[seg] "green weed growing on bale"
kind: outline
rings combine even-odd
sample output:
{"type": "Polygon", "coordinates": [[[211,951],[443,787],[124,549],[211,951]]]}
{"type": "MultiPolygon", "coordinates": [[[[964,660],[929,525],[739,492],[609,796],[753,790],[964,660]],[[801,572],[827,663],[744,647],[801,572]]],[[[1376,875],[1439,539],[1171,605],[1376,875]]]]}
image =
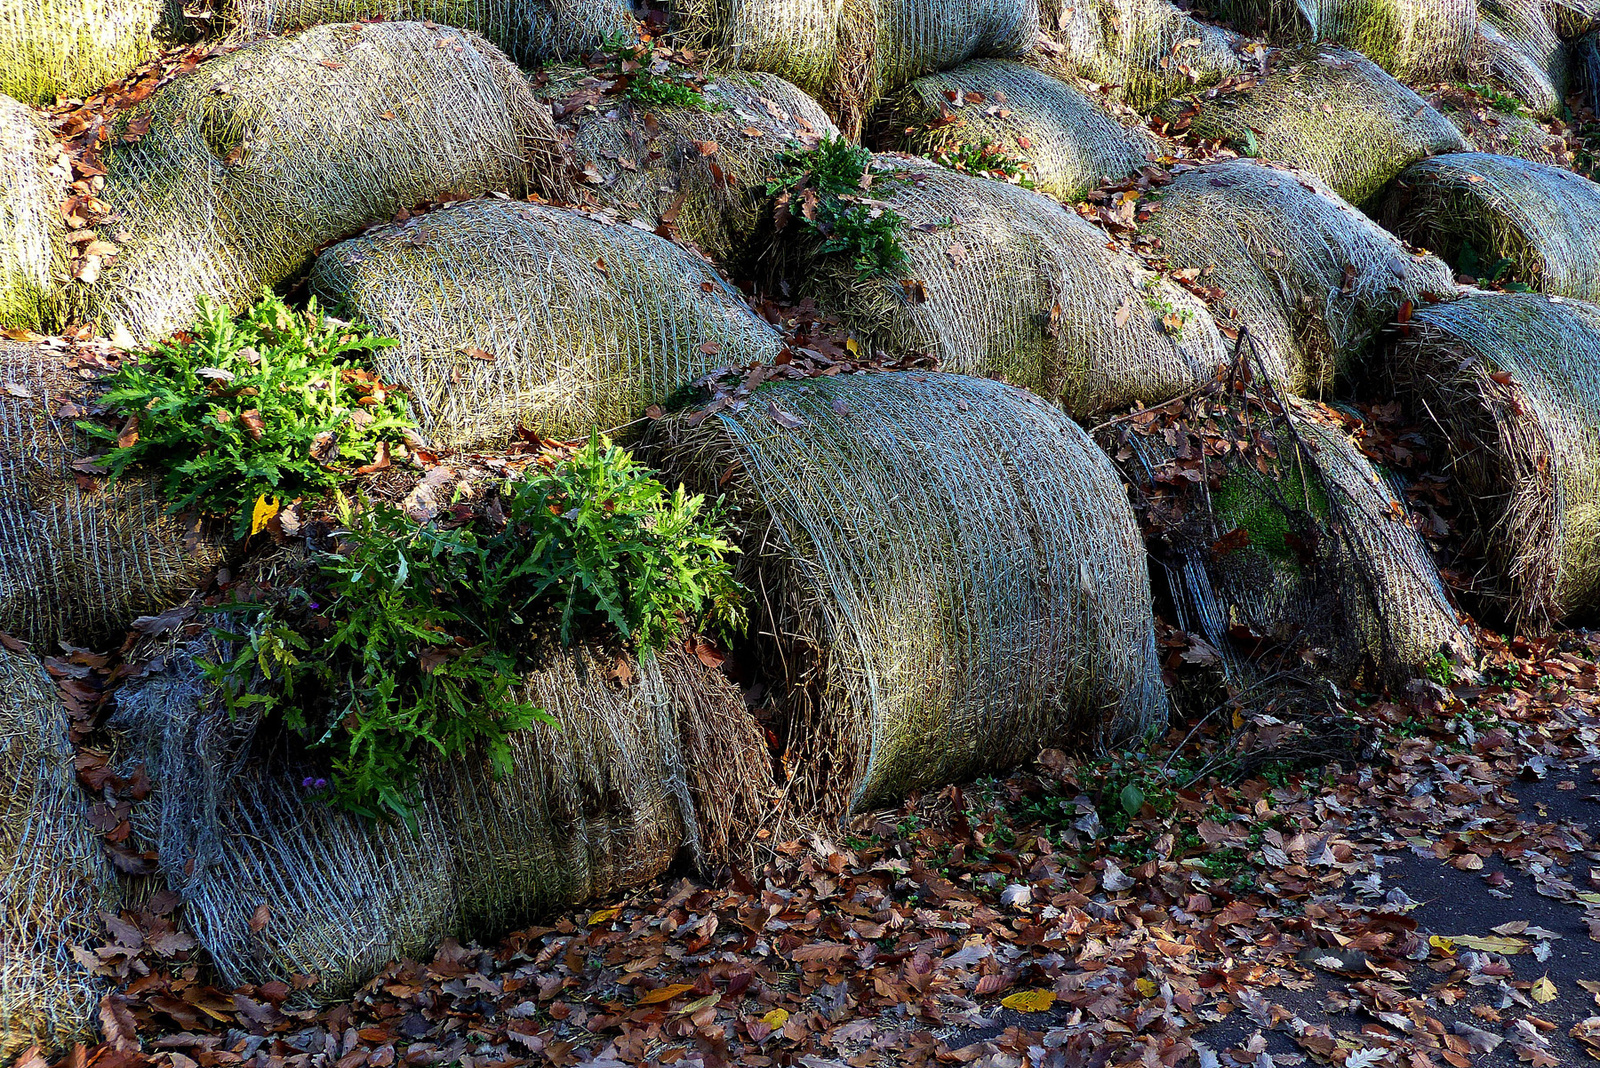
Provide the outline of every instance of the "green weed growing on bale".
{"type": "Polygon", "coordinates": [[[708,97],[698,88],[680,79],[658,75],[645,68],[631,76],[627,91],[628,98],[641,106],[665,109],[689,107],[708,112],[723,111],[724,105],[708,97]]]}
{"type": "Polygon", "coordinates": [[[992,141],[968,142],[952,136],[930,151],[929,156],[935,162],[960,172],[1015,184],[1025,188],[1034,188],[1034,182],[1028,162],[1017,157],[1000,144],[992,141]]]}
{"type": "Polygon", "coordinates": [[[900,277],[909,267],[909,258],[899,237],[905,219],[891,208],[869,199],[871,186],[896,180],[870,171],[872,153],[840,136],[824,139],[812,148],[787,151],[780,159],[780,176],[767,184],[767,195],[777,196],[793,217],[822,239],[817,250],[822,255],[846,255],[856,273],[862,277],[900,277]]]}

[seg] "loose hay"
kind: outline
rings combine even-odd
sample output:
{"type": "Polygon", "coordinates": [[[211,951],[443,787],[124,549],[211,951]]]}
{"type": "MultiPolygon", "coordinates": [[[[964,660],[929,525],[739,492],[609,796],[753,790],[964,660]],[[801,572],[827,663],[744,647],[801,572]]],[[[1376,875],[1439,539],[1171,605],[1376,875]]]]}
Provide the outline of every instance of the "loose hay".
{"type": "Polygon", "coordinates": [[[1264,34],[1273,44],[1286,45],[1325,42],[1361,53],[1395,77],[1409,81],[1426,81],[1463,73],[1477,32],[1478,15],[1475,0],[1228,0],[1216,9],[1244,34],[1264,34]]]}
{"type": "Polygon", "coordinates": [[[895,803],[909,791],[1012,766],[1050,745],[1113,743],[1145,732],[1165,719],[1165,694],[1156,658],[1148,579],[1134,519],[1113,469],[1083,431],[1040,399],[997,382],[938,373],[885,373],[820,378],[762,386],[742,411],[662,421],[650,437],[668,473],[700,491],[723,491],[743,532],[743,579],[754,592],[751,660],[764,667],[787,723],[791,796],[803,810],[835,814],[895,803]]]}
{"type": "Polygon", "coordinates": [[[401,345],[374,353],[374,366],[386,379],[408,389],[418,421],[434,444],[454,447],[487,444],[523,425],[550,437],[569,438],[621,426],[712,368],[774,359],[783,341],[708,264],[652,233],[545,206],[486,199],[445,208],[340,244],[319,257],[310,281],[315,291],[354,310],[379,333],[398,338],[401,345]]]}
{"type": "Polygon", "coordinates": [[[1398,384],[1430,414],[1447,446],[1461,504],[1475,513],[1473,549],[1487,561],[1481,592],[1486,605],[1521,627],[1542,630],[1600,602],[1600,317],[1600,306],[1537,294],[1473,293],[1459,300],[1422,309],[1413,316],[1408,333],[1396,340],[1392,360],[1398,384]]]}
{"type": "Polygon", "coordinates": [[[1377,329],[1392,319],[1403,302],[1455,290],[1451,271],[1439,258],[1415,254],[1312,176],[1239,160],[1188,169],[1143,201],[1140,210],[1152,212],[1142,231],[1161,240],[1160,251],[1175,268],[1198,271],[1200,283],[1221,288],[1223,304],[1235,311],[1256,342],[1265,372],[1279,388],[1293,395],[1326,394],[1362,360],[1377,329]]]}
{"type": "Polygon", "coordinates": [[[915,80],[880,109],[873,121],[877,146],[926,155],[956,143],[976,147],[991,145],[1028,164],[1028,176],[1038,190],[1063,200],[1078,201],[1106,180],[1119,179],[1138,170],[1156,150],[1155,140],[1142,130],[1122,126],[1102,102],[1061,80],[1012,60],[980,60],[915,80]]]}
{"type": "Polygon", "coordinates": [[[65,270],[65,231],[58,208],[66,196],[67,172],[47,127],[28,107],[0,95],[0,327],[52,328],[60,317],[61,286],[56,276],[65,270]]]}
{"type": "Polygon", "coordinates": [[[1470,153],[1441,156],[1415,164],[1400,176],[1384,204],[1380,219],[1408,241],[1435,250],[1463,272],[1492,277],[1509,267],[1500,280],[1518,280],[1541,292],[1600,301],[1600,185],[1563,168],[1495,155],[1470,153]]]}
{"type": "Polygon", "coordinates": [[[1040,43],[1039,55],[1030,59],[1049,71],[1101,83],[1114,90],[1125,103],[1142,110],[1173,95],[1214,84],[1241,71],[1236,47],[1246,42],[1235,33],[1199,21],[1166,0],[1042,0],[1040,11],[1045,40],[1040,43]]]}
{"type": "Polygon", "coordinates": [[[1475,49],[1487,58],[1491,73],[1509,87],[1539,118],[1553,118],[1561,116],[1571,77],[1569,47],[1557,34],[1544,0],[1484,0],[1479,6],[1481,16],[1475,49]]]}
{"type": "Polygon", "coordinates": [[[531,188],[556,193],[555,132],[547,109],[533,96],[521,74],[500,52],[472,33],[411,22],[317,27],[295,37],[266,40],[206,63],[123,116],[113,135],[104,198],[131,236],[88,300],[102,330],[124,326],[138,342],[156,339],[190,322],[202,293],[237,308],[307,266],[315,249],[430,199],[500,190],[519,197],[531,188]],[[148,132],[128,142],[148,120],[148,132]]]}
{"type": "Polygon", "coordinates": [[[875,347],[895,355],[930,351],[948,372],[1000,377],[1060,402],[1078,418],[1141,401],[1158,402],[1208,379],[1227,356],[1215,324],[1199,299],[1151,271],[1132,255],[1108,249],[1105,233],[1053,201],[1016,186],[967,176],[914,158],[878,156],[873,195],[907,220],[901,230],[913,281],[859,277],[845,256],[807,256],[808,241],[791,230],[798,285],[875,347]]]}
{"type": "Polygon", "coordinates": [[[30,104],[48,104],[71,97],[84,97],[133,70],[156,50],[154,36],[168,8],[167,0],[8,0],[0,9],[0,93],[30,104]]]}
{"type": "Polygon", "coordinates": [[[1466,150],[1466,142],[1453,125],[1414,93],[1360,54],[1329,46],[1277,54],[1269,74],[1187,100],[1172,100],[1157,110],[1158,118],[1206,139],[1227,142],[1242,154],[1291,165],[1314,174],[1352,204],[1361,206],[1407,166],[1429,155],[1466,150]]]}
{"type": "Polygon", "coordinates": [[[117,888],[101,841],[89,823],[86,799],[78,786],[67,731],[67,716],[53,685],[35,658],[0,646],[0,1063],[7,1063],[36,1042],[49,1054],[64,1051],[77,1042],[93,1043],[101,986],[75,961],[70,947],[93,941],[102,911],[113,907],[117,888]]]}

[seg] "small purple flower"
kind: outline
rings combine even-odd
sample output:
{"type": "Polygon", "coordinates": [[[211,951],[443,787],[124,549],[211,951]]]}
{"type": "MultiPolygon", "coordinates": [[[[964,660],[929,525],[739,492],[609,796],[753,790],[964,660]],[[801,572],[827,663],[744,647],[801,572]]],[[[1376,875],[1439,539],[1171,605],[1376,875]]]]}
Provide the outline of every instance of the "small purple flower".
{"type": "Polygon", "coordinates": [[[312,791],[320,791],[324,789],[328,786],[328,782],[325,778],[313,777],[308,776],[302,780],[302,787],[307,790],[312,791]]]}
{"type": "Polygon", "coordinates": [[[314,611],[320,609],[320,603],[316,602],[310,602],[309,608],[314,611]]]}

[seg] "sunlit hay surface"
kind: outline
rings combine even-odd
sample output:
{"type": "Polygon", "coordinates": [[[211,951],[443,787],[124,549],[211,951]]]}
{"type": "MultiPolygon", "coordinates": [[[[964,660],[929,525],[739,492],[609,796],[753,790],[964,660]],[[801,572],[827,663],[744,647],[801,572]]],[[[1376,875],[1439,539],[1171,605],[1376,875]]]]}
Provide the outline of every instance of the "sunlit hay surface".
{"type": "Polygon", "coordinates": [[[1569,46],[1557,33],[1546,5],[1538,0],[1486,0],[1480,6],[1480,18],[1475,48],[1486,57],[1490,72],[1503,83],[1540,118],[1554,118],[1562,113],[1572,77],[1569,46]]]}
{"type": "Polygon", "coordinates": [[[1041,67],[1112,87],[1125,103],[1142,110],[1173,95],[1215,84],[1242,69],[1235,48],[1245,40],[1227,30],[1199,21],[1167,0],[1043,0],[1040,6],[1042,29],[1055,47],[1028,58],[1041,67]]]}
{"type": "Polygon", "coordinates": [[[1190,129],[1201,138],[1224,141],[1244,155],[1252,144],[1260,159],[1288,164],[1314,174],[1352,204],[1361,206],[1409,164],[1429,155],[1466,150],[1466,142],[1453,125],[1412,91],[1358,53],[1331,47],[1316,47],[1277,55],[1273,70],[1254,87],[1210,97],[1169,101],[1156,111],[1160,118],[1173,121],[1193,104],[1199,107],[1190,129]]]}
{"type": "Polygon", "coordinates": [[[91,397],[83,381],[67,366],[67,357],[33,345],[0,341],[0,380],[18,389],[0,393],[0,630],[50,650],[61,640],[89,646],[118,638],[138,615],[156,613],[181,600],[223,560],[223,547],[215,537],[198,535],[186,541],[187,525],[165,512],[165,504],[148,478],[134,475],[114,486],[73,469],[74,462],[99,451],[75,425],[70,404],[86,409],[91,397]]]}
{"type": "Polygon", "coordinates": [[[1175,268],[1201,270],[1201,281],[1224,290],[1223,304],[1236,311],[1257,342],[1266,369],[1277,385],[1292,395],[1323,394],[1363,361],[1377,329],[1392,319],[1404,301],[1420,302],[1424,294],[1450,294],[1455,288],[1449,267],[1437,257],[1417,255],[1311,175],[1238,159],[1187,170],[1140,204],[1152,213],[1142,231],[1161,239],[1160,251],[1175,268]]]}
{"type": "Polygon", "coordinates": [[[1460,130],[1473,151],[1526,159],[1534,162],[1559,165],[1566,158],[1567,146],[1563,138],[1551,132],[1529,115],[1498,110],[1469,93],[1458,88],[1448,87],[1429,95],[1429,102],[1460,130]]]}
{"type": "Polygon", "coordinates": [[[1514,264],[1511,275],[1541,292],[1588,300],[1600,300],[1600,185],[1563,168],[1497,155],[1469,153],[1440,156],[1419,162],[1403,173],[1389,194],[1380,218],[1409,242],[1432,249],[1462,268],[1461,255],[1469,245],[1478,257],[1481,271],[1492,270],[1501,258],[1514,264]]]}
{"type": "Polygon", "coordinates": [[[540,205],[485,199],[448,207],[340,244],[318,258],[311,286],[330,300],[346,303],[379,333],[400,339],[401,345],[374,353],[374,364],[386,379],[406,387],[423,430],[436,445],[482,445],[506,436],[519,423],[550,437],[569,438],[621,426],[643,416],[645,408],[713,368],[776,358],[782,340],[705,261],[650,232],[540,205]]]}
{"type": "Polygon", "coordinates": [[[190,321],[202,293],[237,307],[306,266],[314,249],[436,197],[494,192],[558,191],[554,123],[514,65],[474,33],[410,22],[318,27],[295,36],[265,40],[204,64],[123,116],[113,136],[104,198],[131,237],[89,298],[90,308],[103,331],[122,325],[140,342],[162,336],[190,321]]]}
{"type": "Polygon", "coordinates": [[[1421,309],[1396,343],[1392,359],[1399,384],[1430,411],[1438,434],[1447,444],[1459,502],[1472,512],[1471,526],[1482,539],[1484,600],[1520,628],[1541,631],[1600,603],[1600,307],[1584,302],[1535,294],[1472,293],[1458,300],[1421,309]]]}
{"type": "Polygon", "coordinates": [[[1039,398],[993,381],[938,373],[890,373],[831,377],[763,386],[742,411],[664,421],[651,434],[668,474],[708,493],[722,489],[743,531],[742,579],[753,590],[752,657],[770,677],[788,728],[789,795],[802,811],[836,814],[895,803],[912,790],[1012,767],[1047,746],[1111,744],[1139,736],[1166,719],[1166,697],[1156,657],[1148,580],[1138,530],[1117,474],[1083,430],[1039,398]],[[778,423],[773,411],[801,421],[794,429],[778,423]]]}
{"type": "Polygon", "coordinates": [[[761,744],[737,688],[678,646],[640,661],[592,649],[552,650],[545,667],[531,675],[517,696],[549,711],[561,727],[538,725],[512,736],[514,771],[497,780],[484,758],[460,759],[428,771],[415,813],[416,834],[400,821],[374,822],[329,807],[301,784],[315,769],[291,754],[257,723],[234,723],[206,684],[195,658],[215,655],[205,642],[171,653],[165,670],[124,688],[112,726],[125,737],[129,757],[143,760],[155,779],[158,814],[152,832],[168,884],[185,898],[187,919],[227,985],[316,976],[307,998],[323,1003],[344,997],[392,959],[426,954],[446,938],[493,939],[526,922],[591,899],[612,897],[661,875],[681,850],[713,862],[726,858],[772,795],[770,778],[735,781],[725,773],[689,774],[685,755],[731,768],[763,769],[747,747],[761,744]],[[271,914],[266,927],[253,932],[250,919],[263,904],[271,914]],[[692,719],[695,748],[687,755],[680,739],[692,719]],[[701,818],[711,844],[724,852],[702,850],[701,818]]]}
{"type": "Polygon", "coordinates": [[[71,946],[94,942],[101,912],[114,907],[116,886],[102,843],[88,821],[87,800],[76,780],[65,711],[42,666],[30,656],[0,647],[0,1062],[6,1063],[35,1042],[50,1053],[61,1052],[78,1042],[94,1042],[96,1012],[103,989],[73,958],[71,946]]]}
{"type": "Polygon", "coordinates": [[[60,317],[61,284],[55,276],[65,270],[65,231],[58,208],[66,196],[64,171],[47,127],[28,107],[0,95],[0,327],[52,328],[60,317]]]}
{"type": "Polygon", "coordinates": [[[1460,76],[1465,70],[1477,29],[1478,13],[1474,0],[1312,0],[1308,4],[1282,0],[1227,0],[1215,9],[1219,16],[1230,20],[1237,30],[1249,34],[1262,33],[1273,45],[1295,45],[1324,42],[1360,52],[1395,77],[1412,82],[1460,76]]]}
{"type": "Polygon", "coordinates": [[[884,104],[874,118],[874,139],[881,148],[899,148],[914,154],[929,154],[950,140],[976,147],[991,143],[1030,165],[1028,174],[1039,191],[1063,200],[1078,201],[1104,181],[1120,179],[1138,170],[1156,149],[1155,140],[1141,129],[1122,125],[1100,101],[1064,81],[1012,60],[976,60],[950,70],[918,78],[884,104]],[[978,94],[982,100],[968,102],[968,94],[978,94]]]}
{"type": "Polygon", "coordinates": [[[7,0],[0,8],[0,93],[30,104],[45,104],[72,97],[84,97],[131,71],[155,51],[154,36],[168,6],[163,0],[7,0]]]}

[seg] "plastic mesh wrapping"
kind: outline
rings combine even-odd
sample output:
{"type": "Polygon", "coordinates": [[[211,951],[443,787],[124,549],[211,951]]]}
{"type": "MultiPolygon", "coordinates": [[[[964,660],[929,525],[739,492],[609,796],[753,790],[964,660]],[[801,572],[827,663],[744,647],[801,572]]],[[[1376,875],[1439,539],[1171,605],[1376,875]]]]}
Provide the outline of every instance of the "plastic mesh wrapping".
{"type": "Polygon", "coordinates": [[[802,808],[834,813],[895,803],[909,791],[1015,765],[1051,745],[1114,743],[1165,722],[1165,694],[1156,657],[1147,570],[1127,496],[1106,458],[1078,426],[1037,397],[997,382],[939,373],[852,374],[762,386],[742,412],[658,422],[650,440],[669,474],[702,491],[724,491],[744,534],[743,578],[754,591],[754,662],[764,664],[787,720],[795,779],[787,788],[802,808]],[[790,429],[773,418],[773,408],[802,422],[790,429]]]}
{"type": "Polygon", "coordinates": [[[1477,50],[1487,57],[1491,73],[1507,85],[1538,117],[1551,118],[1559,116],[1564,109],[1571,73],[1569,47],[1556,32],[1549,5],[1542,0],[1485,0],[1480,5],[1477,50]]]}
{"type": "Polygon", "coordinates": [[[1452,86],[1430,93],[1429,103],[1446,116],[1458,129],[1474,151],[1520,158],[1547,164],[1562,165],[1569,156],[1566,141],[1527,114],[1506,112],[1489,107],[1473,95],[1452,86]]]}
{"type": "Polygon", "coordinates": [[[1041,25],[1049,41],[1033,61],[1047,68],[1113,87],[1125,102],[1140,109],[1200,86],[1208,86],[1240,71],[1240,61],[1234,47],[1245,42],[1237,34],[1197,20],[1167,0],[1045,0],[1041,4],[1041,25]]]}
{"type": "Polygon", "coordinates": [[[1143,129],[1124,127],[1101,102],[1066,82],[1012,60],[978,60],[947,71],[918,78],[887,102],[873,118],[878,145],[923,155],[954,142],[978,147],[990,143],[1029,164],[1029,176],[1038,190],[1063,200],[1077,201],[1105,180],[1122,178],[1142,167],[1157,146],[1143,129]]]}
{"type": "Polygon", "coordinates": [[[59,98],[84,97],[131,71],[153,53],[155,33],[167,9],[166,0],[6,0],[0,7],[0,93],[31,104],[49,104],[59,98]]]}
{"type": "Polygon", "coordinates": [[[1410,81],[1442,78],[1463,73],[1476,35],[1478,16],[1475,0],[1227,0],[1218,9],[1239,31],[1249,34],[1262,33],[1275,44],[1326,42],[1359,52],[1396,77],[1410,81]]]}
{"type": "Polygon", "coordinates": [[[1455,285],[1449,268],[1438,257],[1417,255],[1310,175],[1238,160],[1186,170],[1140,205],[1152,212],[1143,232],[1161,239],[1161,252],[1174,267],[1200,270],[1203,283],[1223,289],[1223,303],[1235,311],[1256,341],[1266,373],[1289,394],[1324,393],[1362,360],[1377,329],[1391,320],[1404,301],[1420,302],[1424,294],[1452,294],[1455,285]]]}
{"type": "Polygon", "coordinates": [[[521,74],[500,52],[472,33],[413,22],[321,26],[294,37],[265,40],[206,63],[125,115],[113,136],[104,199],[130,238],[91,295],[92,310],[107,333],[120,323],[139,341],[155,339],[190,322],[201,293],[238,307],[308,265],[314,249],[438,196],[500,190],[519,196],[532,187],[551,192],[556,134],[548,110],[533,96],[521,74]],[[127,141],[148,120],[147,133],[127,141]]]}
{"type": "Polygon", "coordinates": [[[47,128],[28,107],[0,95],[0,327],[50,328],[60,316],[61,287],[55,276],[65,268],[65,231],[58,208],[65,197],[66,174],[47,128]]]}
{"type": "MultiPolygon", "coordinates": [[[[1199,299],[1152,272],[1130,254],[1108,249],[1105,233],[1050,199],[1016,186],[970,177],[925,161],[895,156],[878,156],[873,195],[906,218],[900,232],[915,283],[859,276],[844,256],[815,257],[798,268],[800,287],[876,347],[892,353],[932,352],[947,372],[1000,377],[1060,402],[1078,418],[1141,401],[1160,401],[1208,379],[1227,358],[1214,322],[1199,299]]],[[[802,253],[808,240],[796,235],[802,253]]]]}
{"type": "Polygon", "coordinates": [[[569,438],[630,423],[647,407],[711,369],[777,357],[782,340],[705,261],[648,232],[541,205],[483,199],[445,208],[340,244],[319,257],[311,279],[314,290],[353,309],[379,333],[398,338],[401,345],[374,353],[373,363],[386,379],[409,389],[414,412],[431,442],[451,446],[482,444],[507,435],[520,423],[550,437],[569,438]]]}
{"type": "Polygon", "coordinates": [[[1227,141],[1242,152],[1309,171],[1354,205],[1361,206],[1407,166],[1425,156],[1468,149],[1457,128],[1414,93],[1360,54],[1342,49],[1319,47],[1277,55],[1270,73],[1249,86],[1162,105],[1157,115],[1170,122],[1188,121],[1190,130],[1203,138],[1227,141]]]}
{"type": "Polygon", "coordinates": [[[101,841],[89,823],[86,798],[77,783],[64,708],[42,666],[30,656],[0,647],[0,1063],[7,1063],[35,1042],[49,1053],[94,1040],[96,1012],[102,989],[74,959],[70,947],[92,940],[102,913],[116,902],[116,885],[101,841]]]}
{"type": "Polygon", "coordinates": [[[1542,630],[1600,602],[1600,306],[1538,294],[1471,293],[1462,299],[1418,310],[1391,357],[1399,384],[1430,412],[1447,447],[1460,503],[1475,513],[1472,525],[1487,563],[1482,589],[1486,601],[1519,626],[1542,630]]]}
{"type": "Polygon", "coordinates": [[[1433,249],[1464,271],[1469,266],[1461,257],[1470,249],[1478,262],[1474,272],[1495,272],[1499,260],[1511,261],[1511,276],[1542,292],[1590,300],[1600,299],[1600,185],[1563,168],[1495,155],[1468,153],[1442,156],[1415,164],[1400,176],[1383,207],[1382,220],[1410,242],[1433,249]]]}

